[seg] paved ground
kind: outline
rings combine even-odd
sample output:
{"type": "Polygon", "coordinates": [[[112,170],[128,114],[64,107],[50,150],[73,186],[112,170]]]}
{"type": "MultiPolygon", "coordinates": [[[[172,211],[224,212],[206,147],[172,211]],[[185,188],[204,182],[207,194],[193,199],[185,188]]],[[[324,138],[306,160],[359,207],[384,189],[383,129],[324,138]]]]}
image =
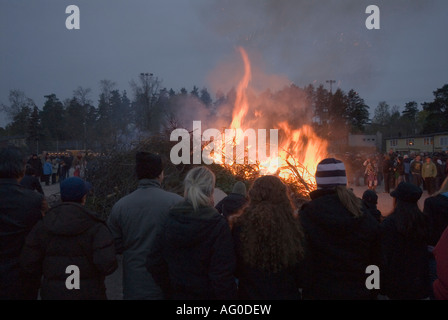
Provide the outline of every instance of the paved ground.
{"type": "MultiPolygon", "coordinates": [[[[122,255],[117,256],[119,266],[117,270],[112,274],[106,278],[107,297],[111,300],[123,300],[122,287],[122,255]]],[[[381,186],[377,188],[377,192],[379,197],[378,204],[378,208],[385,217],[393,210],[393,198],[387,193],[383,192],[384,188],[381,186]]],[[[43,189],[46,196],[57,195],[59,192],[59,183],[53,185],[47,186],[43,185],[43,189]]],[[[362,197],[363,192],[368,188],[364,186],[352,186],[354,192],[358,197],[362,197]]],[[[218,188],[215,192],[215,203],[221,200],[226,194],[218,188]]],[[[423,205],[424,201],[428,196],[426,190],[422,196],[419,202],[420,209],[423,209],[423,205]]]]}

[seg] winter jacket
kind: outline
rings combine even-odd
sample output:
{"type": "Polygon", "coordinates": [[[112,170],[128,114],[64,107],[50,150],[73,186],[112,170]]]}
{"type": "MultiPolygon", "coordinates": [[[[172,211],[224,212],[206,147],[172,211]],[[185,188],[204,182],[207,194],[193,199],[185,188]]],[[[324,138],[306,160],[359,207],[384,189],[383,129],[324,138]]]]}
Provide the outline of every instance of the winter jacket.
{"type": "Polygon", "coordinates": [[[28,291],[25,286],[28,281],[20,272],[20,267],[19,260],[21,251],[25,242],[26,237],[36,223],[42,219],[42,204],[44,199],[42,195],[32,191],[22,186],[15,179],[0,179],[0,300],[9,299],[35,299],[37,296],[37,291],[33,292],[28,291]]]}
{"type": "Polygon", "coordinates": [[[212,207],[202,207],[195,211],[189,202],[183,201],[171,209],[164,225],[147,259],[147,269],[163,290],[166,298],[177,300],[189,300],[198,299],[203,300],[214,299],[223,300],[236,298],[236,284],[234,276],[235,266],[235,256],[232,237],[229,226],[225,218],[212,207]]]}
{"type": "Polygon", "coordinates": [[[51,162],[45,162],[43,166],[43,174],[46,175],[51,175],[52,173],[52,166],[51,162]]]}
{"type": "Polygon", "coordinates": [[[307,268],[311,274],[309,280],[303,290],[303,299],[319,299],[329,300],[342,299],[346,300],[361,299],[375,299],[377,294],[375,289],[370,290],[366,288],[366,268],[370,265],[380,266],[380,235],[379,224],[372,215],[365,212],[361,217],[356,218],[342,205],[334,189],[319,189],[310,193],[312,201],[303,205],[300,211],[299,216],[306,236],[308,248],[307,268]]]}
{"type": "Polygon", "coordinates": [[[434,196],[426,198],[424,202],[424,206],[423,213],[428,217],[430,229],[430,236],[429,245],[434,246],[436,245],[446,227],[448,227],[448,193],[445,195],[441,194],[434,196]]]}
{"type": "Polygon", "coordinates": [[[299,262],[295,265],[277,272],[268,272],[255,267],[251,266],[244,262],[242,255],[241,231],[243,230],[241,226],[237,225],[232,230],[237,260],[237,265],[235,275],[238,279],[238,299],[245,300],[297,300],[301,299],[300,289],[302,288],[307,277],[305,273],[307,269],[303,261],[299,262]]]}
{"type": "Polygon", "coordinates": [[[419,241],[411,239],[400,233],[397,229],[397,220],[396,216],[393,212],[381,223],[382,253],[381,280],[381,290],[382,294],[386,295],[391,299],[407,300],[422,299],[426,298],[430,296],[429,264],[430,254],[429,254],[426,241],[419,241]]]}
{"type": "Polygon", "coordinates": [[[248,201],[246,197],[244,195],[236,193],[230,193],[230,194],[223,198],[215,207],[218,211],[218,212],[222,214],[227,218],[232,215],[238,212],[238,210],[242,208],[248,201]]]}
{"type": "Polygon", "coordinates": [[[35,190],[44,195],[44,191],[43,190],[40,182],[39,179],[34,176],[30,175],[26,175],[21,179],[20,184],[21,185],[28,189],[33,190],[35,190]]]}
{"type": "Polygon", "coordinates": [[[448,227],[444,231],[433,252],[436,262],[437,270],[437,274],[438,278],[434,281],[433,285],[433,289],[434,297],[439,300],[448,300],[448,227]]]}
{"type": "Polygon", "coordinates": [[[414,160],[412,161],[411,162],[410,169],[412,174],[415,175],[421,175],[422,173],[422,162],[420,161],[414,160]]]}
{"type": "Polygon", "coordinates": [[[170,207],[184,199],[180,196],[166,191],[162,189],[160,184],[157,180],[149,179],[141,179],[139,183],[137,190],[119,200],[113,207],[108,219],[108,225],[115,240],[115,244],[118,254],[123,254],[123,293],[124,299],[138,300],[149,299],[163,299],[163,295],[159,286],[155,284],[150,274],[146,269],[145,265],[146,259],[157,232],[167,215],[170,207]]]}
{"type": "Polygon", "coordinates": [[[28,236],[21,257],[21,265],[23,272],[37,278],[43,276],[40,295],[43,300],[88,300],[107,299],[104,280],[106,276],[114,272],[118,268],[113,239],[105,223],[99,215],[86,209],[78,203],[64,202],[50,209],[41,221],[37,223],[28,236]],[[69,290],[66,286],[66,281],[72,272],[67,272],[68,266],[75,266],[79,268],[79,274],[80,284],[79,289],[73,289],[69,290]]]}
{"type": "Polygon", "coordinates": [[[435,178],[437,175],[437,169],[436,165],[432,162],[428,163],[425,162],[422,166],[422,178],[426,178],[431,177],[435,178]]]}

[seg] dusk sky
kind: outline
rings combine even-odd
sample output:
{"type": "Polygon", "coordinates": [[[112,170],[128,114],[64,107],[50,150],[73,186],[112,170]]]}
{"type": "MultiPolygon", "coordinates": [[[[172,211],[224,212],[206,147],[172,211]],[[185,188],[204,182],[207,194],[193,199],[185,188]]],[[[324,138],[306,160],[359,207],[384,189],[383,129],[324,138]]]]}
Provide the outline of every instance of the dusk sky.
{"type": "MultiPolygon", "coordinates": [[[[100,80],[113,80],[120,91],[126,90],[131,99],[132,93],[129,82],[137,79],[141,72],[152,73],[163,81],[161,86],[178,91],[184,86],[189,92],[195,86],[208,89],[212,96],[220,89],[225,92],[237,84],[238,69],[227,65],[238,66],[242,62],[236,47],[241,46],[246,49],[252,62],[265,76],[258,86],[275,89],[275,84],[268,79],[279,79],[280,84],[293,83],[301,87],[312,83],[316,86],[322,83],[329,90],[328,80],[336,80],[332,91],[339,87],[346,92],[354,88],[370,107],[371,113],[380,101],[402,107],[409,101],[425,102],[433,100],[433,91],[448,83],[448,0],[413,1],[315,0],[99,0],[92,1],[40,0],[0,0],[0,103],[8,105],[8,94],[11,89],[20,89],[41,108],[45,100],[44,96],[53,93],[62,101],[73,96],[73,91],[79,86],[92,89],[90,99],[97,105],[100,80]],[[364,24],[368,16],[365,12],[367,6],[374,4],[380,8],[380,30],[368,30],[364,24]],[[65,12],[68,5],[77,5],[80,10],[80,30],[67,30],[65,23],[68,16],[65,12]],[[233,77],[227,74],[234,71],[233,77]]],[[[1,113],[0,126],[4,126],[9,120],[1,113]]]]}

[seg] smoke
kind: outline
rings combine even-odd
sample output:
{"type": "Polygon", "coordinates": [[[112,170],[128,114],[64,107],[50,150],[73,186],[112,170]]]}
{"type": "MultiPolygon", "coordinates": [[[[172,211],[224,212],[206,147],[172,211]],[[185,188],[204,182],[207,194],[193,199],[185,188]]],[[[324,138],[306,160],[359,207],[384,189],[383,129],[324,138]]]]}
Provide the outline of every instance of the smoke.
{"type": "Polygon", "coordinates": [[[415,24],[438,1],[398,0],[379,1],[353,0],[322,0],[318,1],[302,0],[244,0],[240,1],[225,0],[221,1],[208,1],[198,5],[198,15],[205,27],[213,31],[217,37],[224,39],[231,46],[241,46],[262,56],[268,66],[267,72],[277,72],[287,75],[289,79],[297,85],[304,86],[310,83],[324,84],[327,79],[337,79],[338,85],[348,90],[357,85],[360,90],[375,85],[379,71],[387,66],[390,50],[408,31],[411,23],[415,24]],[[367,5],[376,4],[380,8],[381,29],[372,31],[365,28],[365,21],[368,16],[365,12],[367,5]]]}

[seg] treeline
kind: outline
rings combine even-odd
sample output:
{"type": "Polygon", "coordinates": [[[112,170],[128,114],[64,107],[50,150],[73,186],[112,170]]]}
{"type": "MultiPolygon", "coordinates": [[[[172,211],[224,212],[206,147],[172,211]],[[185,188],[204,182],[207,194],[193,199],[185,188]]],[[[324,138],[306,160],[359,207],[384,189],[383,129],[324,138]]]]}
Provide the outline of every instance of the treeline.
{"type": "MultiPolygon", "coordinates": [[[[189,91],[183,87],[179,92],[161,87],[161,81],[152,74],[141,73],[137,81],[131,81],[132,94],[117,89],[115,82],[108,80],[100,80],[100,93],[96,104],[90,99],[91,89],[79,87],[73,91],[73,96],[62,101],[54,94],[45,95],[46,100],[43,106],[38,106],[20,90],[11,90],[9,96],[9,105],[2,104],[1,108],[9,117],[10,121],[5,128],[0,128],[0,136],[25,137],[29,151],[77,149],[107,150],[119,145],[127,145],[132,142],[155,134],[168,133],[175,128],[185,126],[184,119],[194,113],[205,112],[210,119],[222,118],[230,124],[231,118],[231,111],[236,98],[235,88],[226,93],[219,91],[213,97],[205,87],[201,89],[195,86],[189,91]]],[[[374,110],[373,120],[369,118],[369,107],[354,89],[347,92],[339,89],[332,93],[320,85],[315,87],[311,84],[303,88],[292,85],[276,92],[268,90],[250,98],[251,103],[256,104],[254,110],[262,110],[265,118],[278,121],[287,121],[293,126],[300,126],[304,120],[311,122],[320,136],[330,140],[341,140],[349,133],[371,133],[382,132],[384,136],[403,135],[448,131],[448,84],[434,91],[434,101],[422,103],[422,109],[413,101],[406,103],[403,107],[397,106],[390,107],[386,102],[381,102],[374,110]],[[287,106],[280,109],[276,106],[287,106]]]]}

